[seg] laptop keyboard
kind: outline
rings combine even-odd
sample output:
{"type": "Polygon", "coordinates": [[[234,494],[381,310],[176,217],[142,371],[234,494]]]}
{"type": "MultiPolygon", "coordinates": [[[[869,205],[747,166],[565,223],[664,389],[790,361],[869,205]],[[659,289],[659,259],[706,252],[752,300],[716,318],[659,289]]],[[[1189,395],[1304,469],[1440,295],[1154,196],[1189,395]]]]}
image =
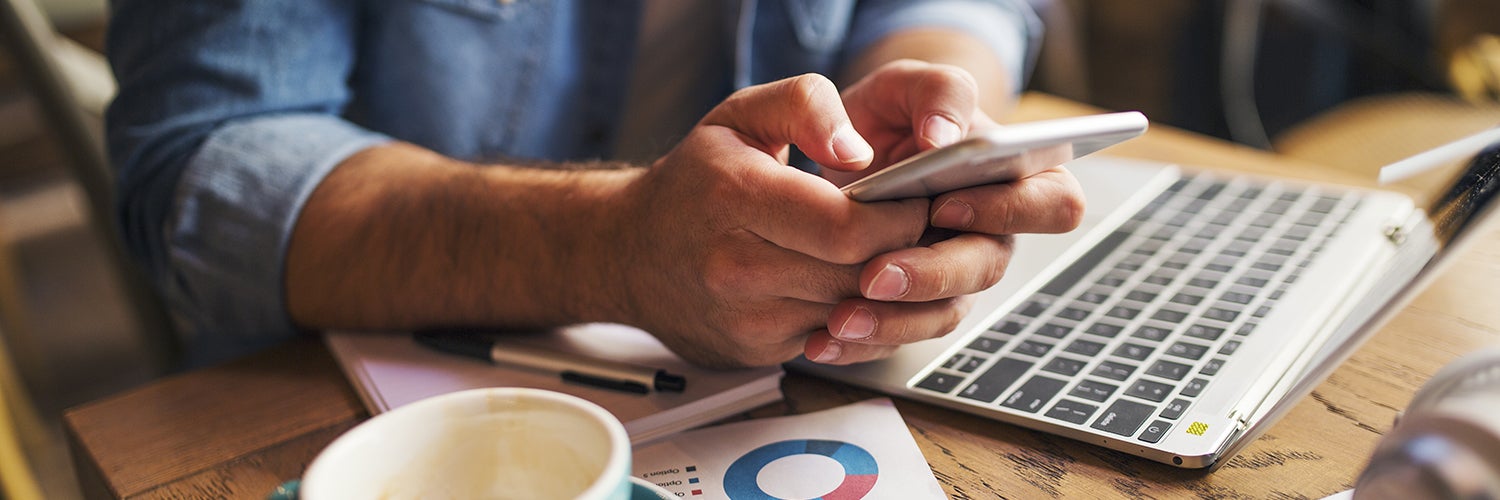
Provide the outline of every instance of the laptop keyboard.
{"type": "Polygon", "coordinates": [[[1200,395],[1211,387],[1218,372],[1252,334],[1359,203],[1355,193],[1321,193],[1317,187],[1287,188],[1201,174],[1187,174],[997,322],[968,341],[947,360],[918,378],[917,388],[951,396],[974,405],[996,406],[1152,443],[1159,442],[1200,395]]]}

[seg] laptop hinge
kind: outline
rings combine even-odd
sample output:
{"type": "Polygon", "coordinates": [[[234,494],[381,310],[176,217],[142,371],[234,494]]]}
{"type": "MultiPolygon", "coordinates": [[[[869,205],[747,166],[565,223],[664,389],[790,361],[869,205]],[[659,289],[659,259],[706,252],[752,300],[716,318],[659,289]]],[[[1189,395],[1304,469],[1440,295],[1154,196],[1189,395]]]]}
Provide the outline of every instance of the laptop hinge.
{"type": "Polygon", "coordinates": [[[1394,244],[1398,246],[1402,245],[1406,240],[1409,230],[1408,228],[1403,225],[1389,225],[1384,229],[1383,233],[1386,238],[1394,244]]]}
{"type": "Polygon", "coordinates": [[[1234,410],[1226,417],[1233,422],[1236,428],[1236,433],[1244,431],[1248,426],[1248,417],[1240,410],[1234,410]]]}
{"type": "Polygon", "coordinates": [[[1406,241],[1413,227],[1421,225],[1421,219],[1425,216],[1420,210],[1412,209],[1403,211],[1404,213],[1393,216],[1391,221],[1386,224],[1383,231],[1383,236],[1392,243],[1397,246],[1402,246],[1406,241]]]}

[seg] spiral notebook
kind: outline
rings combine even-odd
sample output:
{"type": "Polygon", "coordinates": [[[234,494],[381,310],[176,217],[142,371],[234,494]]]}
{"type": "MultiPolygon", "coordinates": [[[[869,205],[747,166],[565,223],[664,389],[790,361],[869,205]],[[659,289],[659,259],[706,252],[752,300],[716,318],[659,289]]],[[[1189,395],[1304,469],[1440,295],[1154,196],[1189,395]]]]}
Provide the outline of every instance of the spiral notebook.
{"type": "Polygon", "coordinates": [[[778,366],[735,370],[711,370],[695,366],[677,357],[647,332],[617,324],[589,324],[540,333],[515,333],[493,334],[497,340],[571,353],[587,358],[615,360],[661,368],[686,377],[687,385],[682,393],[659,392],[641,395],[565,383],[556,375],[497,366],[480,360],[439,352],[416,343],[410,334],[336,331],[327,333],[324,340],[370,412],[378,414],[424,398],[467,389],[490,387],[527,387],[551,390],[581,397],[606,408],[624,423],[633,443],[639,444],[709,423],[782,399],[780,382],[785,372],[778,366]]]}

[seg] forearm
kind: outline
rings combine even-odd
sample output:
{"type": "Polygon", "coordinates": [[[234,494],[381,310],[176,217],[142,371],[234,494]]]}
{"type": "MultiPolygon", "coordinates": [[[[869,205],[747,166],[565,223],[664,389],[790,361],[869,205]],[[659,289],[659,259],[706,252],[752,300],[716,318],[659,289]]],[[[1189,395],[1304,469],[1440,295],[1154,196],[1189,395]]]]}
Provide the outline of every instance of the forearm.
{"type": "Polygon", "coordinates": [[[296,325],[306,328],[408,329],[441,326],[543,327],[583,321],[620,320],[621,306],[607,294],[609,243],[624,225],[609,222],[620,213],[620,192],[642,169],[566,171],[495,166],[483,167],[457,161],[408,144],[396,143],[367,149],[346,159],[316,188],[298,219],[287,252],[286,276],[287,306],[296,325]]]}
{"type": "Polygon", "coordinates": [[[886,63],[900,59],[912,59],[960,67],[969,72],[978,84],[980,109],[992,117],[1004,116],[1014,101],[1015,90],[1012,86],[1013,76],[991,48],[978,39],[959,31],[945,28],[921,28],[898,32],[875,42],[850,61],[840,78],[841,87],[856,81],[886,63]]]}

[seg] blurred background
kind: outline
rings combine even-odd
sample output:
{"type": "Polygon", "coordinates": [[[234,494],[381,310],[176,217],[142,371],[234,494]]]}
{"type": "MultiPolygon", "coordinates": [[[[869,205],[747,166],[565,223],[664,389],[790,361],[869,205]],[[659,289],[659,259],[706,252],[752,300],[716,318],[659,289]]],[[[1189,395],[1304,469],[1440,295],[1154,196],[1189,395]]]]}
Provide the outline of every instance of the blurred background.
{"type": "MultiPolygon", "coordinates": [[[[1140,110],[1157,122],[1371,176],[1380,165],[1500,122],[1500,0],[1032,0],[1049,28],[1043,54],[1028,90],[1050,93],[1111,110],[1140,110]]],[[[78,495],[58,416],[67,408],[116,393],[165,374],[171,361],[170,329],[131,270],[122,266],[110,226],[98,223],[108,208],[108,174],[99,155],[98,118],[114,87],[99,52],[106,27],[106,0],[5,0],[0,54],[0,486],[0,498],[72,498],[78,495]]]]}

